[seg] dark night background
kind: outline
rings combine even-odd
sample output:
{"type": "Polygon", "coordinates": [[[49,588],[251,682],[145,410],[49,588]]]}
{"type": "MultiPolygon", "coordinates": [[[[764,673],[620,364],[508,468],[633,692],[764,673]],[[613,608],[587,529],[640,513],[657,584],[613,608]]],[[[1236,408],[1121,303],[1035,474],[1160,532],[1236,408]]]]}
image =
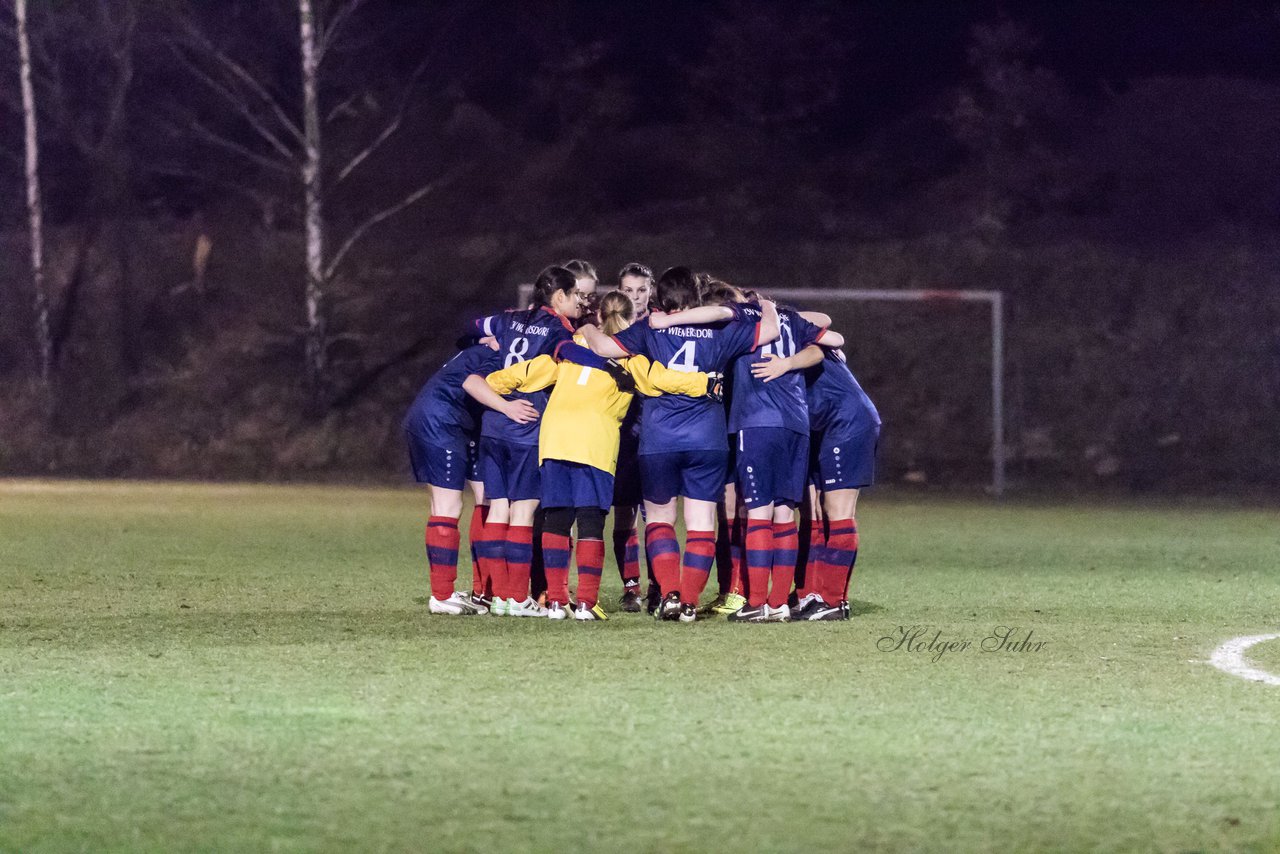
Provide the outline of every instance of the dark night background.
{"type": "MultiPolygon", "coordinates": [[[[302,191],[295,172],[269,167],[277,153],[253,127],[279,119],[218,57],[235,61],[297,123],[301,108],[297,2],[286,0],[188,3],[135,0],[30,0],[55,366],[48,386],[39,384],[22,172],[22,118],[13,32],[0,39],[0,221],[5,262],[0,271],[0,474],[393,480],[407,476],[398,419],[469,317],[511,304],[516,286],[553,260],[591,259],[608,287],[621,263],[688,264],[750,287],[1001,288],[1008,299],[1007,438],[1014,486],[1199,493],[1275,488],[1280,474],[1280,5],[1231,3],[1095,3],[405,2],[366,0],[347,18],[321,68],[328,248],[418,185],[436,182],[428,195],[368,230],[326,284],[328,371],[314,384],[304,369],[302,191]],[[400,115],[399,128],[342,182],[336,171],[400,115]],[[208,248],[207,268],[192,261],[200,244],[208,248]]],[[[883,480],[980,485],[989,473],[989,332],[980,307],[822,303],[848,336],[850,362],[885,417],[883,480]]],[[[335,0],[319,9],[329,22],[345,7],[335,0]]]]}

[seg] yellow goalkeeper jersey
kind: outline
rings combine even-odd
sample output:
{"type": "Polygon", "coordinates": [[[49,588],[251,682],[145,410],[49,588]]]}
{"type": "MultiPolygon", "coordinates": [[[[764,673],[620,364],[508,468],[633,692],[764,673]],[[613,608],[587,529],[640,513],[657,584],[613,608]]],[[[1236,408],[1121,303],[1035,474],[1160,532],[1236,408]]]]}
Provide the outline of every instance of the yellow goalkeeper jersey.
{"type": "MultiPolygon", "coordinates": [[[[620,426],[634,395],[620,390],[611,376],[603,371],[566,361],[556,362],[550,355],[542,355],[489,374],[486,379],[489,386],[503,396],[514,391],[534,392],[555,385],[540,422],[539,461],[554,459],[585,464],[615,474],[620,441],[620,426]]],[[[707,374],[699,372],[677,372],[641,356],[634,356],[620,362],[635,380],[637,391],[648,396],[670,393],[698,397],[706,396],[707,374]]]]}

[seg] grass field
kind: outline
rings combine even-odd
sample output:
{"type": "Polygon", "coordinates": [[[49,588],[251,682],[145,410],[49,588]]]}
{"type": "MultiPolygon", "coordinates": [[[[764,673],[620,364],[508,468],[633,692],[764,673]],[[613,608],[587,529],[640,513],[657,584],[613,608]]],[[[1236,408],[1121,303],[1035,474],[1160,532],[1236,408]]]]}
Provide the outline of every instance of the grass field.
{"type": "MultiPolygon", "coordinates": [[[[921,850],[1280,851],[1280,688],[1240,680],[1205,664],[1215,646],[1232,636],[1280,631],[1280,527],[1275,510],[986,503],[868,495],[858,518],[863,537],[852,622],[803,625],[657,624],[639,614],[590,625],[514,619],[429,617],[424,606],[423,496],[412,490],[0,482],[0,851],[79,850],[921,850]],[[999,625],[1032,632],[1040,650],[981,652],[979,644],[999,625]],[[972,643],[941,654],[892,649],[901,627],[931,626],[919,639],[972,643]]],[[[1251,660],[1280,674],[1280,640],[1252,649],[1251,660]]],[[[607,602],[619,593],[611,565],[607,602]]]]}

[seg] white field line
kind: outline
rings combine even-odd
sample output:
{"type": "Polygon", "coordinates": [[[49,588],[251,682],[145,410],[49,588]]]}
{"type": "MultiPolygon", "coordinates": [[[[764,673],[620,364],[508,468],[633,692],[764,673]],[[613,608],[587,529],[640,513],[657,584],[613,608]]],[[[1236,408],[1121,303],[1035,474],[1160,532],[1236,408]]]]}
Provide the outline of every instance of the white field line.
{"type": "Polygon", "coordinates": [[[1280,676],[1268,672],[1252,666],[1245,658],[1245,652],[1252,646],[1265,641],[1280,639],[1280,633],[1237,637],[1223,643],[1214,651],[1209,661],[1211,665],[1225,672],[1251,681],[1280,686],[1280,676]]]}

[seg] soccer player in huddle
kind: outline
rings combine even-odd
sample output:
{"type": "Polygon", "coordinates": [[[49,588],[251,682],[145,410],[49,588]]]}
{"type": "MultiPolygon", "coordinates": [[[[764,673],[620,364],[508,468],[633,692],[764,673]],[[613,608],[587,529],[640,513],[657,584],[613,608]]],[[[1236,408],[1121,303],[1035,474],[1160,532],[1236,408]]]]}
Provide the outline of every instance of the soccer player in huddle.
{"type": "MultiPolygon", "coordinates": [[[[487,613],[482,596],[472,597],[455,591],[460,538],[458,524],[462,509],[464,484],[470,487],[476,503],[470,530],[474,542],[483,529],[484,489],[479,472],[480,406],[463,391],[463,383],[470,374],[484,370],[492,361],[493,352],[486,346],[474,345],[460,351],[426,383],[413,402],[403,422],[415,479],[429,486],[431,509],[425,532],[431,595],[429,607],[431,613],[460,615],[487,613]]],[[[536,421],[537,411],[527,400],[504,401],[503,416],[520,425],[536,421]]],[[[477,566],[473,566],[473,592],[483,594],[484,582],[477,566]]]]}
{"type": "MultiPolygon", "coordinates": [[[[487,382],[500,395],[516,390],[533,391],[555,384],[543,417],[539,446],[545,523],[542,543],[547,579],[547,617],[564,620],[569,603],[568,582],[571,526],[578,524],[578,604],[572,615],[579,620],[605,619],[597,603],[604,557],[603,534],[605,518],[614,496],[614,467],[618,456],[619,430],[635,390],[647,395],[665,394],[704,398],[714,385],[705,373],[677,372],[639,356],[623,360],[621,364],[605,363],[585,348],[560,347],[561,362],[544,355],[488,375],[487,382]]],[[[602,301],[601,314],[606,327],[627,327],[632,305],[622,294],[610,293],[602,301]]]]}
{"type": "MultiPolygon", "coordinates": [[[[821,511],[826,523],[825,543],[819,547],[817,557],[810,564],[816,577],[805,585],[812,591],[800,603],[799,618],[813,621],[849,619],[847,589],[857,557],[859,542],[856,520],[856,506],[860,490],[874,482],[875,457],[881,426],[881,419],[875,407],[848,367],[844,353],[838,349],[827,350],[822,361],[804,371],[811,430],[810,477],[821,497],[821,511]]],[[[820,530],[823,521],[815,519],[814,524],[820,530]]]]}
{"type": "MultiPolygon", "coordinates": [[[[489,505],[483,553],[477,553],[487,575],[491,576],[494,595],[490,609],[496,615],[545,616],[545,609],[529,595],[534,517],[542,495],[538,458],[539,420],[521,423],[503,414],[483,376],[486,371],[470,375],[463,384],[468,393],[490,408],[483,413],[480,448],[480,471],[489,505]]],[[[558,345],[572,340],[573,325],[584,309],[576,274],[558,265],[545,268],[534,281],[533,308],[496,314],[477,321],[477,334],[495,338],[499,347],[492,366],[504,368],[554,352],[558,345]]],[[[513,398],[527,400],[540,416],[551,394],[544,390],[515,393],[513,398]]]]}
{"type": "MultiPolygon", "coordinates": [[[[809,322],[794,309],[778,309],[779,335],[776,341],[767,342],[733,362],[728,433],[736,438],[736,490],[747,512],[745,541],[748,603],[728,617],[733,621],[754,622],[788,621],[791,617],[787,600],[793,585],[798,549],[798,534],[794,509],[802,502],[808,483],[809,427],[803,376],[796,371],[817,364],[824,358],[817,343],[830,335],[831,343],[842,344],[844,340],[809,322]]],[[[706,306],[656,319],[658,325],[709,322],[728,315],[758,322],[764,314],[760,304],[743,302],[732,306],[706,306]]],[[[695,576],[693,585],[682,585],[682,621],[693,621],[701,589],[695,576]]]]}
{"type": "MultiPolygon", "coordinates": [[[[723,493],[728,456],[724,408],[718,402],[663,395],[643,401],[639,458],[646,519],[646,551],[664,598],[655,615],[664,620],[678,620],[683,615],[681,589],[701,591],[714,562],[716,506],[723,493]],[[678,498],[683,501],[682,514],[688,536],[682,561],[675,529],[678,498]]],[[[653,315],[648,324],[637,324],[610,338],[592,326],[583,327],[587,342],[596,353],[609,359],[641,354],[675,371],[723,373],[733,359],[777,339],[780,330],[774,304],[764,301],[759,320],[731,319],[708,325],[678,325],[655,329],[653,315]]],[[[661,312],[673,312],[698,306],[697,276],[687,267],[672,267],[658,278],[655,298],[661,312]]]]}
{"type": "MultiPolygon", "coordinates": [[[[613,499],[614,524],[612,549],[623,586],[620,608],[628,612],[640,612],[640,561],[636,522],[642,500],[639,460],[639,449],[641,425],[641,397],[634,397],[622,425],[613,499]]],[[[653,273],[646,265],[631,261],[619,270],[617,294],[627,299],[631,306],[631,315],[623,324],[620,313],[601,311],[600,330],[610,337],[633,323],[646,321],[653,285],[653,273]]],[[[657,585],[651,577],[649,595],[652,609],[656,608],[659,597],[657,585]]]]}
{"type": "Polygon", "coordinates": [[[847,588],[858,547],[855,512],[858,491],[872,482],[880,419],[837,348],[844,344],[824,314],[778,309],[765,299],[753,303],[732,286],[682,267],[670,268],[654,286],[648,267],[629,263],[619,273],[619,290],[604,297],[598,316],[587,316],[584,289],[594,291],[598,280],[591,265],[576,260],[543,270],[534,286],[534,307],[477,320],[476,336],[491,335],[498,353],[475,347],[463,351],[425,386],[404,422],[416,477],[431,486],[433,511],[427,527],[433,613],[485,613],[484,589],[493,587],[493,614],[565,617],[571,526],[578,525],[579,619],[603,619],[597,604],[603,525],[610,504],[617,508],[613,548],[624,583],[623,609],[638,610],[638,550],[634,532],[635,506],[642,492],[647,517],[646,550],[664,596],[657,617],[692,622],[716,552],[716,501],[727,497],[729,544],[735,570],[728,594],[749,593],[749,600],[717,599],[738,606],[729,619],[746,622],[848,619],[847,588]],[[786,606],[796,567],[796,510],[810,480],[818,493],[806,581],[796,608],[786,606]],[[730,372],[725,385],[734,389],[726,423],[724,406],[698,393],[632,399],[630,371],[642,368],[641,390],[657,394],[651,370],[676,378],[667,391],[705,390],[704,373],[730,372]],[[477,502],[472,524],[474,596],[454,592],[463,484],[469,482],[477,502]],[[540,536],[548,560],[549,610],[529,597],[529,568],[534,549],[533,517],[541,499],[551,525],[540,536]],[[557,395],[546,388],[569,376],[553,437],[545,436],[538,416],[557,395]],[[679,497],[689,538],[682,558],[674,532],[679,497]],[[573,324],[598,318],[605,329],[585,325],[580,336],[596,354],[571,343],[573,324]],[[630,324],[640,306],[649,309],[651,295],[656,308],[646,323],[630,324]],[[746,534],[732,525],[741,501],[747,518],[746,534]],[[636,354],[654,359],[630,359],[628,370],[604,361],[636,354]],[[585,423],[591,435],[611,437],[594,443],[574,434],[585,423]],[[475,405],[463,392],[491,407],[477,421],[475,405]]]}

